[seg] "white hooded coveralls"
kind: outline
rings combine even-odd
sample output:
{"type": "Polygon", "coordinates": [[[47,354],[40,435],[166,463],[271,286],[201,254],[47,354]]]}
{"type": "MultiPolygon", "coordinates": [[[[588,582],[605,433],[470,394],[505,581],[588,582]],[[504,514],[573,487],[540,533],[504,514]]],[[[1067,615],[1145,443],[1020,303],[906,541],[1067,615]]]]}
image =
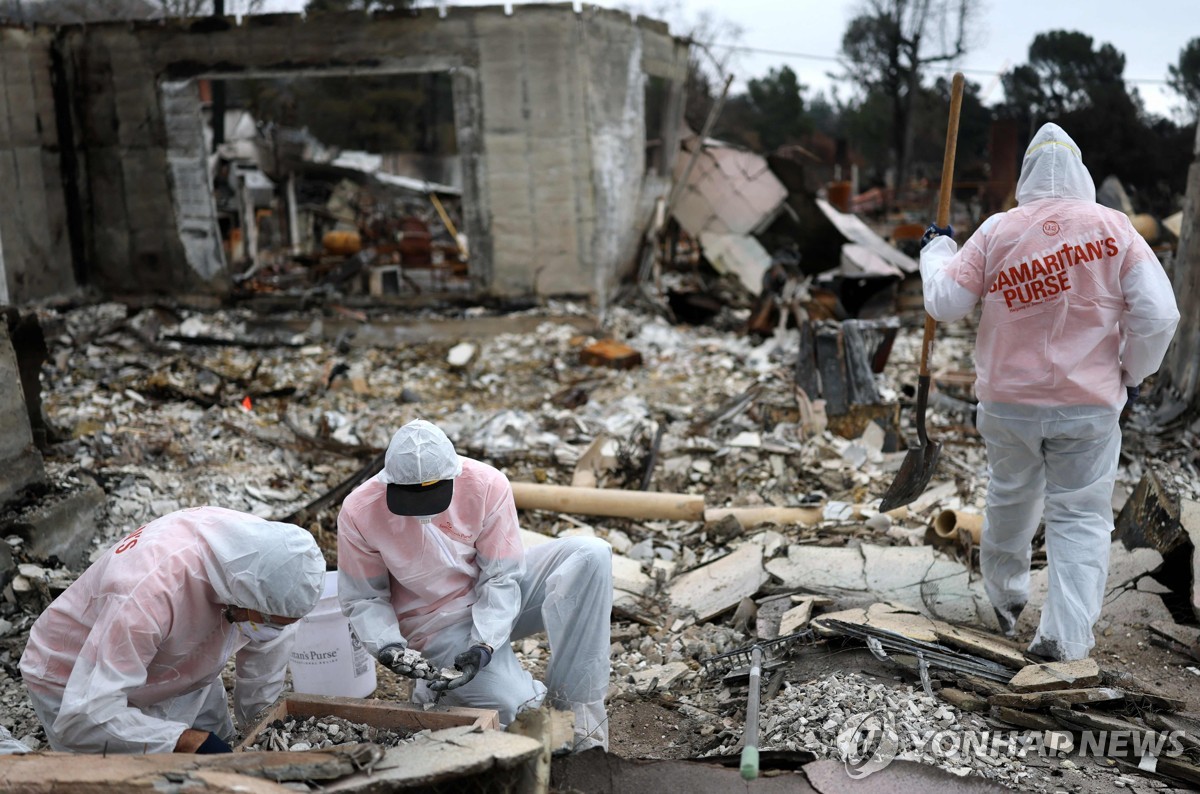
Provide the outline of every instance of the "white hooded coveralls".
{"type": "Polygon", "coordinates": [[[53,750],[89,753],[170,753],[186,728],[210,731],[229,743],[235,736],[221,674],[230,655],[236,651],[235,710],[240,724],[246,725],[281,694],[295,632],[290,628],[268,642],[249,641],[224,615],[225,606],[243,607],[268,615],[301,618],[313,609],[320,597],[326,564],[310,532],[301,528],[218,507],[201,507],[175,512],[148,523],[116,543],[47,608],[34,624],[19,668],[53,750]]]}
{"type": "Polygon", "coordinates": [[[925,308],[939,322],[964,318],[983,300],[976,349],[976,392],[980,401],[977,424],[988,448],[989,482],[980,558],[986,589],[1002,623],[1014,622],[1028,598],[1031,543],[1044,507],[1050,586],[1031,651],[1061,659],[1085,658],[1094,644],[1092,629],[1102,606],[1113,520],[1111,502],[1120,445],[1119,415],[1126,399],[1126,386],[1136,386],[1158,369],[1179,319],[1171,285],[1156,257],[1125,215],[1095,203],[1095,187],[1075,143],[1054,123],[1042,126],[1026,151],[1016,193],[1018,207],[987,219],[959,251],[951,237],[937,236],[920,252],[925,308]]]}
{"type": "MultiPolygon", "coordinates": [[[[502,724],[510,723],[519,709],[538,706],[548,691],[554,706],[575,711],[576,749],[608,745],[604,698],[608,688],[612,588],[611,547],[597,538],[569,538],[523,549],[511,486],[503,474],[487,464],[460,456],[463,472],[455,479],[452,504],[429,523],[392,513],[386,506],[384,471],[357,488],[344,501],[338,520],[338,597],[357,635],[373,656],[389,645],[411,646],[436,665],[451,667],[455,656],[480,642],[493,648],[493,658],[470,683],[444,694],[445,703],[498,710],[502,724]],[[514,654],[509,641],[545,630],[552,650],[545,685],[533,680],[514,654]]],[[[420,681],[413,692],[416,702],[430,702],[434,697],[420,681]]]]}

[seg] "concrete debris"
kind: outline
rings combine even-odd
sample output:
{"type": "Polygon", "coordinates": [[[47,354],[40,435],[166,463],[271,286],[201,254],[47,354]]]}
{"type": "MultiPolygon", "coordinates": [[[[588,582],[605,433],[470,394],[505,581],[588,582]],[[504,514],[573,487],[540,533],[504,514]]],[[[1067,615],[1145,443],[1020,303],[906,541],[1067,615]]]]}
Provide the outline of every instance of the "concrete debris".
{"type": "Polygon", "coordinates": [[[276,751],[303,751],[366,742],[377,744],[383,747],[392,747],[415,740],[416,732],[401,728],[387,729],[365,724],[355,723],[333,716],[298,718],[290,715],[274,721],[261,730],[247,750],[276,751]]]}
{"type": "Polygon", "coordinates": [[[667,587],[667,595],[674,610],[680,613],[693,613],[700,620],[708,620],[735,606],[744,598],[753,596],[768,578],[763,566],[763,549],[759,544],[745,543],[727,556],[680,576],[667,587]]]}
{"type": "Polygon", "coordinates": [[[981,582],[968,567],[927,546],[907,547],[886,547],[864,544],[857,547],[833,548],[793,545],[788,548],[787,557],[769,561],[765,568],[786,587],[801,588],[870,602],[891,600],[915,606],[925,614],[950,621],[994,626],[994,617],[981,582]]]}
{"type": "Polygon", "coordinates": [[[1009,683],[1010,687],[1017,692],[1025,693],[1059,689],[1069,689],[1090,687],[1100,683],[1100,670],[1095,660],[1090,658],[1076,661],[1054,662],[1027,666],[1018,672],[1009,683]]]}
{"type": "MultiPolygon", "coordinates": [[[[975,774],[1016,787],[1031,775],[1021,760],[1002,753],[992,757],[960,752],[937,753],[928,743],[938,734],[939,747],[963,747],[965,736],[970,730],[979,733],[993,731],[986,721],[924,694],[912,687],[896,688],[855,673],[837,674],[798,685],[786,685],[775,698],[763,702],[759,725],[760,751],[783,750],[808,750],[821,757],[846,759],[854,740],[854,732],[870,718],[883,718],[882,728],[889,740],[895,759],[917,761],[963,775],[975,774]]],[[[705,755],[734,754],[741,738],[738,728],[729,729],[720,746],[705,755]]]]}
{"type": "MultiPolygon", "coordinates": [[[[615,549],[611,702],[665,707],[697,728],[663,736],[662,750],[728,754],[739,742],[746,696],[702,675],[698,660],[768,642],[829,619],[893,631],[1017,671],[1029,665],[1022,648],[986,633],[995,623],[978,575],[978,543],[935,548],[924,543],[929,524],[943,511],[979,515],[987,482],[984,448],[958,415],[931,405],[931,434],[960,433],[932,486],[907,508],[882,515],[876,507],[900,464],[910,411],[897,411],[918,357],[919,335],[906,325],[877,329],[895,336],[888,350],[872,341],[839,371],[847,395],[868,393],[900,418],[843,413],[841,430],[861,423],[849,437],[827,429],[824,401],[799,394],[797,360],[805,348],[817,361],[811,318],[802,330],[781,322],[760,339],[743,334],[745,311],[725,303],[710,325],[678,326],[626,306],[610,306],[601,331],[585,306],[550,301],[533,309],[504,315],[477,307],[450,321],[424,308],[392,314],[340,306],[267,316],[248,309],[213,311],[109,304],[41,312],[51,350],[44,368],[45,410],[71,437],[46,455],[46,471],[55,480],[93,475],[103,509],[73,543],[80,559],[50,558],[21,533],[0,528],[0,585],[0,727],[36,751],[45,741],[14,668],[34,618],[112,539],[167,511],[194,504],[219,504],[273,518],[298,514],[336,566],[336,498],[323,499],[375,462],[395,427],[417,415],[438,422],[464,453],[490,461],[517,483],[525,544],[578,534],[603,538],[615,549]],[[640,367],[587,366],[581,353],[599,340],[619,341],[641,357],[640,367]],[[637,499],[671,507],[661,514],[627,510],[637,499]],[[589,513],[577,512],[579,501],[524,502],[538,496],[589,500],[589,513]],[[625,505],[626,512],[596,511],[598,501],[625,505]],[[870,369],[882,351],[892,362],[884,372],[870,369]]],[[[801,750],[835,760],[847,719],[880,707],[895,715],[898,734],[989,729],[971,710],[990,707],[989,719],[1059,731],[1063,724],[1048,713],[987,702],[1023,692],[935,669],[931,699],[902,665],[886,668],[909,683],[842,674],[819,676],[806,668],[832,651],[856,653],[880,668],[861,645],[823,639],[780,660],[765,682],[760,735],[763,752],[801,750]]],[[[1144,640],[1152,620],[1178,650],[1189,638],[1163,605],[1162,552],[1113,546],[1103,628],[1144,640]]],[[[900,747],[902,757],[1032,790],[1052,790],[1057,780],[1015,758],[952,759],[916,742],[900,747]]],[[[972,346],[967,336],[947,328],[937,355],[967,373],[972,346]]],[[[523,665],[541,671],[552,656],[544,636],[513,643],[523,665]]],[[[1108,704],[1119,709],[1172,705],[1121,683],[1100,682],[1123,697],[1108,704]]],[[[1163,476],[1163,487],[1185,499],[1197,496],[1185,458],[1163,476]]],[[[1032,607],[1046,598],[1045,551],[1034,547],[1032,607]]],[[[1130,492],[1145,472],[1137,461],[1121,465],[1121,485],[1130,492]]],[[[424,740],[392,749],[419,767],[424,740]]],[[[444,762],[467,746],[436,744],[444,762]]],[[[294,730],[285,745],[320,744],[294,730]]],[[[1020,627],[1031,631],[1039,610],[1029,608],[1020,627]]],[[[1102,693],[1084,678],[1069,688],[1102,693]]],[[[952,393],[963,402],[973,399],[965,385],[952,393]]],[[[824,340],[848,337],[829,327],[824,340]]]]}

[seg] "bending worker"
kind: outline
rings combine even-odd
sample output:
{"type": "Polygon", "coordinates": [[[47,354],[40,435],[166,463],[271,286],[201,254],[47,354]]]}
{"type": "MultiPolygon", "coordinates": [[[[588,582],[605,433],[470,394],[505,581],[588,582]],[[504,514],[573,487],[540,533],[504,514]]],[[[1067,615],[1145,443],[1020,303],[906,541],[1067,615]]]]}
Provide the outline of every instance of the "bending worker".
{"type": "Polygon", "coordinates": [[[940,322],[964,318],[983,300],[976,347],[977,426],[986,443],[990,477],[980,559],[985,586],[1002,630],[1011,637],[1028,596],[1032,538],[1044,513],[1050,588],[1029,651],[1055,660],[1085,659],[1094,644],[1092,628],[1100,616],[1113,526],[1111,502],[1121,441],[1118,419],[1123,407],[1136,399],[1141,381],[1158,369],[1179,319],[1171,285],[1156,257],[1124,214],[1096,204],[1094,185],[1076,144],[1054,123],[1040,128],[1026,151],[1016,190],[1017,208],[988,218],[958,252],[949,230],[930,227],[920,260],[926,311],[940,322]]]}
{"type": "Polygon", "coordinates": [[[229,753],[234,730],[221,674],[230,656],[236,651],[235,710],[243,727],[281,694],[295,631],[283,629],[314,609],[321,593],[326,564],[310,532],[297,527],[218,507],[202,507],[170,513],[141,527],[111,547],[45,610],[33,626],[19,665],[34,707],[53,750],[87,753],[229,753]]]}
{"type": "Polygon", "coordinates": [[[396,431],[385,454],[385,468],[346,497],[338,521],[338,590],[342,608],[365,647],[387,667],[416,680],[412,700],[426,704],[443,692],[448,704],[495,709],[506,726],[522,708],[537,707],[548,693],[553,706],[575,712],[575,751],[608,744],[604,698],[608,687],[612,588],[611,548],[601,539],[576,537],[523,548],[511,486],[503,473],[480,461],[458,456],[447,435],[428,421],[416,420],[396,431]],[[545,630],[552,650],[544,686],[524,670],[509,642],[545,630]],[[435,672],[453,665],[465,673],[449,683],[435,672]]]}

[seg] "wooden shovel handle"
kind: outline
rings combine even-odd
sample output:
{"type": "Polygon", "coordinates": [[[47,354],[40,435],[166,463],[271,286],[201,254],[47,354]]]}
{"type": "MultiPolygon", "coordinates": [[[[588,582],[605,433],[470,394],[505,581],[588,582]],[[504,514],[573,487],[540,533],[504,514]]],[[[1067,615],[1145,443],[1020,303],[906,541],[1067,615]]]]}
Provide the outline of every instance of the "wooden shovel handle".
{"type": "MultiPolygon", "coordinates": [[[[938,204],[936,216],[936,224],[941,227],[946,227],[949,223],[953,175],[964,80],[962,73],[955,73],[952,80],[951,99],[938,204]]],[[[931,316],[926,315],[920,360],[919,376],[930,376],[929,364],[936,322],[931,316]]]]}

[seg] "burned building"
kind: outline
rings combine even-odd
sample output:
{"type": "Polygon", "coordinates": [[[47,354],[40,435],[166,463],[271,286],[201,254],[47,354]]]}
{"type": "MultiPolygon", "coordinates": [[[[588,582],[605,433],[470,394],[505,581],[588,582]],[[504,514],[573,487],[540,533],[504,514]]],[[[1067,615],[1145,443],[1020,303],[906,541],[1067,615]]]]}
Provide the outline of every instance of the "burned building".
{"type": "Polygon", "coordinates": [[[0,209],[0,301],[18,303],[94,289],[109,294],[184,292],[224,294],[235,276],[224,252],[212,195],[201,92],[202,81],[294,76],[448,74],[462,180],[461,230],[470,245],[469,291],[500,296],[539,294],[603,295],[632,260],[655,201],[667,191],[678,145],[688,47],[660,23],[598,8],[556,4],[521,7],[513,14],[500,7],[432,9],[381,14],[283,15],[112,23],[47,29],[0,29],[5,54],[0,75],[7,111],[0,125],[0,175],[7,186],[0,209]]]}

